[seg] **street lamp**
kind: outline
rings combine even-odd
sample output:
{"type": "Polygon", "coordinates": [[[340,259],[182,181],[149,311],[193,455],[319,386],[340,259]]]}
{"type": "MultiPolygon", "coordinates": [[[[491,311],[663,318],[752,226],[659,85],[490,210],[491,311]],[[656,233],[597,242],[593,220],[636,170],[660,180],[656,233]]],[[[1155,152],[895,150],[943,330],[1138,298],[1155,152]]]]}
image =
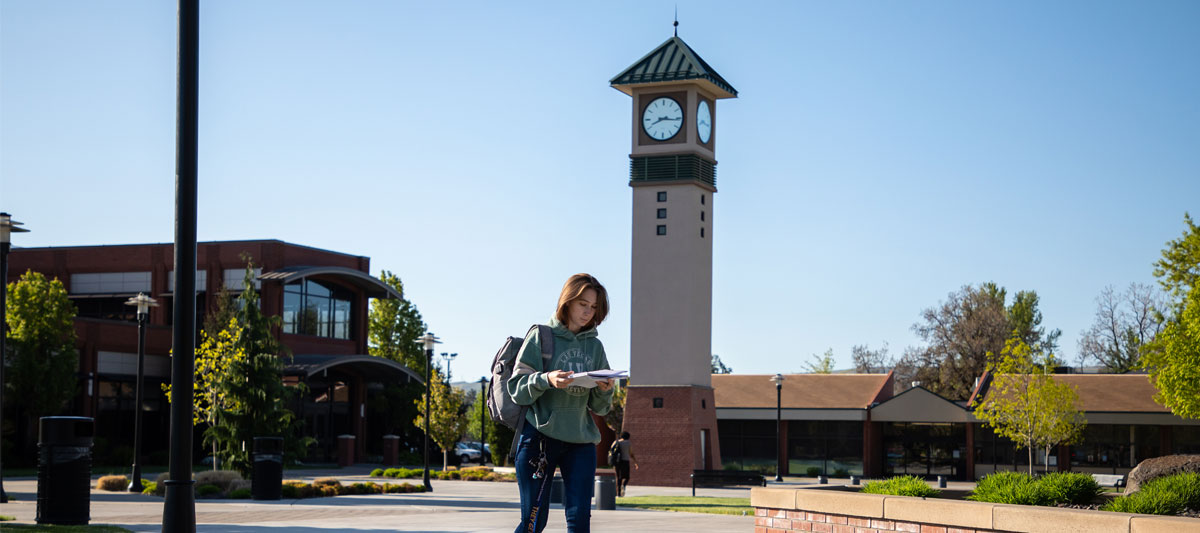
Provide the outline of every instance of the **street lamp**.
{"type": "Polygon", "coordinates": [[[487,410],[486,403],[487,394],[486,396],[487,379],[486,376],[480,377],[480,391],[477,399],[480,403],[480,443],[481,459],[485,450],[486,427],[485,422],[485,414],[487,410]]]}
{"type": "MultiPolygon", "coordinates": [[[[7,259],[11,244],[11,233],[29,232],[30,230],[18,227],[24,223],[11,220],[11,216],[7,213],[0,213],[0,283],[0,324],[0,413],[3,413],[4,363],[4,358],[6,350],[7,322],[7,315],[6,298],[8,278],[8,264],[7,259]]],[[[8,503],[7,495],[3,488],[3,477],[2,462],[0,462],[0,503],[8,503]]],[[[2,429],[2,417],[0,417],[0,429],[2,429]]]]}
{"type": "Polygon", "coordinates": [[[142,413],[144,379],[145,329],[149,308],[158,306],[157,300],[140,293],[135,297],[130,298],[125,304],[137,307],[138,337],[138,354],[135,411],[134,459],[132,477],[127,490],[134,493],[141,493],[143,489],[140,460],[141,456],[142,428],[142,413]]]}
{"type": "Polygon", "coordinates": [[[782,471],[784,463],[783,451],[785,447],[781,440],[782,436],[781,427],[781,390],[784,376],[778,373],[769,379],[775,384],[777,395],[777,466],[775,480],[777,482],[783,482],[782,471]]]}
{"type": "Polygon", "coordinates": [[[431,416],[430,406],[431,384],[431,368],[435,345],[441,343],[439,339],[431,332],[427,332],[418,342],[422,343],[424,347],[427,361],[426,370],[426,387],[424,419],[424,470],[423,479],[426,492],[432,492],[432,486],[430,482],[429,465],[429,425],[431,416]]]}
{"type": "Polygon", "coordinates": [[[449,383],[451,374],[450,369],[450,364],[454,358],[456,358],[458,354],[456,353],[452,353],[442,352],[441,356],[447,365],[447,369],[445,379],[446,382],[449,383]]]}

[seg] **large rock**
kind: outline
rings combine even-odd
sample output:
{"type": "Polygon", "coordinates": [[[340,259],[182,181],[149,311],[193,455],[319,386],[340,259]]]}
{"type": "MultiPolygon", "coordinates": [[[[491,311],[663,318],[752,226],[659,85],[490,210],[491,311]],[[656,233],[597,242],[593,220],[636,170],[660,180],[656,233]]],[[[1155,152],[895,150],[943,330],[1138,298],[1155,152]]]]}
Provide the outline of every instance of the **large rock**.
{"type": "Polygon", "coordinates": [[[1183,472],[1193,472],[1200,473],[1200,455],[1170,455],[1145,460],[1138,464],[1128,475],[1126,494],[1136,492],[1142,484],[1157,478],[1183,472]]]}

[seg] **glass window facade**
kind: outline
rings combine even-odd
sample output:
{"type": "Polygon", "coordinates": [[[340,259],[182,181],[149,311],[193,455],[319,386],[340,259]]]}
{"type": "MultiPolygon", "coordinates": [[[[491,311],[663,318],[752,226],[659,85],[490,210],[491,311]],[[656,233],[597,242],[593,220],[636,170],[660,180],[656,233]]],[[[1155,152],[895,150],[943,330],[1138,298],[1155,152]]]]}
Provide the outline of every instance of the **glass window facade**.
{"type": "Polygon", "coordinates": [[[284,285],[283,326],[283,333],[301,334],[350,340],[353,329],[352,318],[353,293],[321,282],[309,280],[303,280],[284,285]]]}
{"type": "Polygon", "coordinates": [[[1175,426],[1171,428],[1172,448],[1171,453],[1178,454],[1200,454],[1200,426],[1175,426]]]}
{"type": "Polygon", "coordinates": [[[718,420],[718,434],[722,464],[725,469],[754,470],[764,472],[774,472],[777,464],[776,441],[776,422],[772,420],[718,420]]]}
{"type": "Polygon", "coordinates": [[[965,476],[966,461],[965,436],[966,424],[932,423],[886,423],[884,427],[884,472],[886,476],[903,475],[913,475],[927,477],[942,475],[952,478],[961,478],[965,476]]]}
{"type": "Polygon", "coordinates": [[[839,477],[863,474],[863,423],[856,421],[814,421],[788,420],[787,450],[788,470],[791,475],[805,475],[809,476],[824,475],[839,477]]]}
{"type": "Polygon", "coordinates": [[[1098,424],[1086,426],[1082,442],[1071,446],[1071,464],[1074,470],[1087,471],[1124,468],[1133,468],[1139,461],[1161,455],[1160,430],[1159,426],[1098,424]]]}

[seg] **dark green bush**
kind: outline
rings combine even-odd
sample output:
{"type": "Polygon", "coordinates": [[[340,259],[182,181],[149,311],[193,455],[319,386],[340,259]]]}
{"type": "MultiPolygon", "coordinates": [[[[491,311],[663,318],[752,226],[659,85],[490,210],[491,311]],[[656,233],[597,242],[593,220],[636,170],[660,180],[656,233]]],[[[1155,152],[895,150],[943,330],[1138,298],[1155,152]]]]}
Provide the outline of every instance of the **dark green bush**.
{"type": "Polygon", "coordinates": [[[196,487],[196,495],[200,497],[206,497],[211,496],[218,495],[222,492],[220,487],[210,484],[200,485],[196,487]]]}
{"type": "Polygon", "coordinates": [[[850,475],[849,470],[843,468],[839,468],[834,470],[833,477],[847,477],[850,475]]]}
{"type": "Polygon", "coordinates": [[[1034,505],[1045,506],[1052,505],[1051,499],[1042,486],[1038,485],[1032,477],[1024,473],[1007,471],[993,473],[980,480],[971,495],[966,499],[985,502],[1024,505],[1034,505]]]}
{"type": "Polygon", "coordinates": [[[821,474],[822,470],[818,467],[807,467],[806,470],[806,475],[809,477],[815,477],[821,474]]]}
{"type": "Polygon", "coordinates": [[[371,471],[370,476],[375,477],[383,477],[385,473],[384,469],[378,468],[371,471]]]}
{"type": "Polygon", "coordinates": [[[1116,498],[1102,508],[1109,511],[1164,515],[1176,515],[1188,508],[1200,510],[1200,474],[1189,472],[1167,476],[1153,480],[1143,485],[1138,492],[1116,498]]]}
{"type": "Polygon", "coordinates": [[[909,475],[910,476],[898,476],[885,480],[870,481],[862,487],[861,492],[865,493],[920,497],[935,497],[941,494],[939,490],[930,486],[921,478],[909,475]]]}
{"type": "Polygon", "coordinates": [[[1039,485],[1053,504],[1060,504],[1087,505],[1105,491],[1091,475],[1082,473],[1062,472],[1054,472],[1042,476],[1036,479],[1035,483],[1039,485]]]}
{"type": "Polygon", "coordinates": [[[251,489],[245,488],[237,489],[231,492],[229,496],[232,499],[250,499],[252,495],[251,489]]]}

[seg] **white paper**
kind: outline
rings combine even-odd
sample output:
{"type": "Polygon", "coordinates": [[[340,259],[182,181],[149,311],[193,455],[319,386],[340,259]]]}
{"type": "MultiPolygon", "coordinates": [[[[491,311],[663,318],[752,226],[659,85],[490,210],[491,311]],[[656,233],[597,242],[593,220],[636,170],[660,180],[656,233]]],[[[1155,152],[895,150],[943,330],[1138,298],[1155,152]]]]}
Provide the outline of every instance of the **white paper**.
{"type": "Polygon", "coordinates": [[[618,379],[628,377],[628,371],[624,370],[612,370],[606,369],[586,372],[579,372],[571,374],[569,377],[573,380],[570,385],[587,388],[591,388],[597,386],[597,381],[607,379],[618,379]]]}

